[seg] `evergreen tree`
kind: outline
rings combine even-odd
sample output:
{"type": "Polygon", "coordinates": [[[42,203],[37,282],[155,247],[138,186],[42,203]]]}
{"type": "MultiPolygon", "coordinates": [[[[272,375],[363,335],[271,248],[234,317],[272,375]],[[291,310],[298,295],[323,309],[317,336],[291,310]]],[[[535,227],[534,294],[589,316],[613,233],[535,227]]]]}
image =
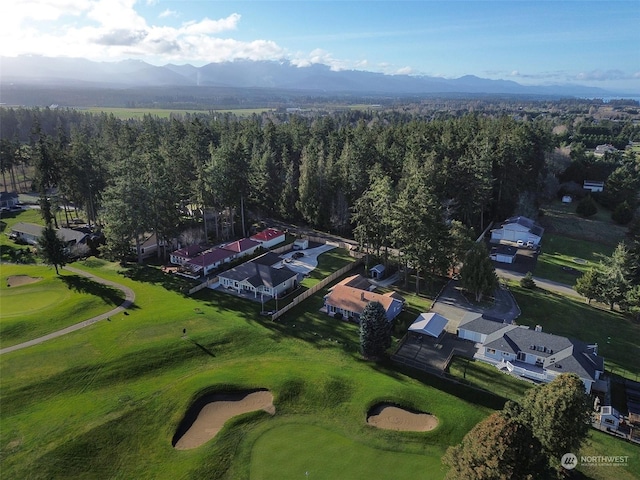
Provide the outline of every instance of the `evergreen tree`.
{"type": "Polygon", "coordinates": [[[589,304],[594,299],[598,299],[602,297],[602,282],[599,271],[595,268],[591,268],[576,280],[575,289],[577,293],[587,298],[589,304]]]}
{"type": "Polygon", "coordinates": [[[66,265],[68,258],[63,240],[58,235],[51,222],[44,229],[41,236],[38,240],[38,251],[46,264],[54,266],[57,275],[59,275],[59,268],[66,265]]]}
{"type": "Polygon", "coordinates": [[[495,269],[490,259],[485,245],[481,243],[474,243],[472,247],[465,256],[464,263],[460,271],[461,285],[464,289],[474,294],[476,301],[481,301],[484,295],[490,295],[498,286],[498,279],[495,272],[495,269]]]}
{"type": "Polygon", "coordinates": [[[389,322],[387,321],[385,309],[379,302],[371,302],[366,305],[360,318],[360,338],[361,352],[365,358],[376,359],[382,357],[391,343],[391,332],[389,322]]]}
{"type": "Polygon", "coordinates": [[[581,216],[586,218],[595,215],[598,211],[596,203],[590,195],[588,195],[578,203],[576,207],[576,213],[581,216]]]}

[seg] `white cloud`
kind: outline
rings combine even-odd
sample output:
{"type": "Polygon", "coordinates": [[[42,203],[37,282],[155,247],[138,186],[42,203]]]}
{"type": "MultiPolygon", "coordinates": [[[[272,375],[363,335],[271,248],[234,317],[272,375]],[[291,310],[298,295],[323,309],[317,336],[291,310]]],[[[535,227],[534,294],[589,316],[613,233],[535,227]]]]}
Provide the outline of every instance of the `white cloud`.
{"type": "Polygon", "coordinates": [[[179,15],[177,11],[166,9],[158,15],[160,19],[161,18],[174,17],[178,17],[179,15]]]}
{"type": "Polygon", "coordinates": [[[235,30],[241,17],[239,14],[235,13],[226,18],[218,20],[213,20],[206,18],[198,22],[186,22],[180,29],[180,31],[190,35],[197,34],[214,34],[229,30],[235,30]]]}
{"type": "Polygon", "coordinates": [[[410,67],[406,66],[408,67],[403,67],[398,69],[395,73],[399,75],[409,75],[413,73],[414,73],[414,69],[410,67]]]}

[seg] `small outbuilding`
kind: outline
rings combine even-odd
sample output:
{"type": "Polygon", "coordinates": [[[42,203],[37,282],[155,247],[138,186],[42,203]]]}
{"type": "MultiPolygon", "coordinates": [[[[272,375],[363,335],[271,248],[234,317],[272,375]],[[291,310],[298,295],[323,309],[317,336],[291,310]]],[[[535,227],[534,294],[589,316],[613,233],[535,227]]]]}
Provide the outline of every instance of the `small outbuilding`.
{"type": "Polygon", "coordinates": [[[572,196],[568,195],[564,195],[562,198],[562,203],[564,204],[568,204],[572,203],[572,196]]]}
{"type": "Polygon", "coordinates": [[[499,245],[492,248],[490,254],[490,259],[497,262],[502,263],[506,263],[510,264],[514,263],[517,255],[517,248],[511,246],[503,245],[499,245]]]}
{"type": "Polygon", "coordinates": [[[373,266],[369,271],[370,275],[371,278],[376,279],[380,279],[384,278],[385,270],[385,269],[384,265],[380,264],[373,266]]]}
{"type": "Polygon", "coordinates": [[[308,248],[309,244],[309,243],[308,239],[296,239],[293,244],[293,250],[304,250],[308,248]]]}
{"type": "Polygon", "coordinates": [[[601,406],[599,414],[599,419],[600,425],[616,429],[620,426],[620,413],[616,409],[611,406],[601,406]]]}
{"type": "Polygon", "coordinates": [[[426,335],[437,338],[441,335],[448,322],[446,318],[436,313],[421,313],[412,324],[409,328],[409,331],[421,335],[426,335]]]}

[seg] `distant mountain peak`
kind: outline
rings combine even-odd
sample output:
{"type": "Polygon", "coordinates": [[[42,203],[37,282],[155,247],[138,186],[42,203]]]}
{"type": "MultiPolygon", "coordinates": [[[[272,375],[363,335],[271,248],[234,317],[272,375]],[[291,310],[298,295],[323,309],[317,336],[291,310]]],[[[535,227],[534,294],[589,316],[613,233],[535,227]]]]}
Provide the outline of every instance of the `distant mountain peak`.
{"type": "Polygon", "coordinates": [[[269,88],[361,94],[376,93],[397,95],[470,94],[516,94],[558,96],[611,95],[602,89],[572,85],[540,86],[525,86],[511,80],[492,80],[469,74],[453,79],[438,77],[402,75],[390,75],[359,70],[332,70],[329,66],[318,63],[303,67],[295,65],[285,59],[273,61],[253,61],[245,59],[219,63],[212,63],[199,67],[188,64],[155,66],[138,59],[130,59],[117,62],[93,62],[85,59],[32,56],[1,57],[0,81],[22,84],[36,83],[40,85],[70,85],[79,84],[114,88],[158,86],[224,86],[262,88],[269,88]]]}

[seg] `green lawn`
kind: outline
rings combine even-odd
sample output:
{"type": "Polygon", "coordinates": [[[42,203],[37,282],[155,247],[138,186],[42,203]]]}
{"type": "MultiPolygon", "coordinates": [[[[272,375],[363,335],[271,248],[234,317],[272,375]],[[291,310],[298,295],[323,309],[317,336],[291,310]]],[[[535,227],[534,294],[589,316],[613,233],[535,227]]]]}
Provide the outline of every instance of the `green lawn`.
{"type": "Polygon", "coordinates": [[[531,388],[533,384],[524,380],[520,380],[512,376],[499,371],[493,366],[483,362],[472,360],[458,356],[454,356],[449,366],[448,373],[457,380],[483,389],[501,396],[506,399],[517,400],[521,399],[529,388],[531,388]]]}
{"type": "Polygon", "coordinates": [[[325,252],[318,256],[318,264],[316,268],[310,272],[309,276],[302,281],[301,285],[307,288],[310,288],[318,283],[323,279],[350,263],[354,262],[356,259],[350,256],[346,249],[336,248],[325,252]]]}
{"type": "Polygon", "coordinates": [[[571,285],[575,284],[579,272],[583,273],[592,267],[597,266],[603,256],[609,256],[614,251],[614,246],[553,234],[545,234],[542,247],[535,270],[535,276],[571,285]],[[562,267],[573,269],[577,272],[571,273],[562,267]]]}
{"type": "Polygon", "coordinates": [[[640,346],[638,342],[640,335],[640,324],[619,313],[589,305],[585,302],[577,299],[566,297],[541,289],[531,290],[525,289],[513,284],[511,290],[522,311],[522,315],[516,320],[519,324],[531,326],[541,325],[546,332],[577,338],[589,344],[597,343],[599,347],[599,354],[605,358],[605,366],[607,370],[635,380],[640,373],[640,346]]]}
{"type": "Polygon", "coordinates": [[[581,217],[575,213],[577,203],[563,204],[559,200],[543,207],[544,215],[540,221],[546,230],[542,241],[543,249],[546,248],[546,239],[549,234],[556,234],[590,242],[604,244],[614,248],[625,237],[626,227],[618,225],[611,220],[611,212],[598,204],[598,213],[592,217],[588,218],[581,217]]]}
{"type": "MultiPolygon", "coordinates": [[[[399,465],[396,478],[414,478],[419,465],[434,469],[435,479],[444,475],[439,459],[447,446],[458,442],[489,410],[445,390],[380,365],[362,361],[357,352],[357,326],[333,320],[313,308],[322,302],[322,292],[287,314],[280,322],[272,322],[258,315],[259,306],[209,290],[191,299],[157,282],[136,280],[118,274],[119,267],[94,260],[78,265],[105,278],[127,285],[136,290],[136,309],[43,344],[0,357],[1,396],[0,467],[5,478],[247,478],[256,470],[268,472],[274,467],[269,459],[283,453],[269,444],[278,437],[286,448],[302,448],[285,440],[283,433],[294,422],[303,440],[318,432],[331,442],[313,448],[314,468],[332,470],[335,453],[334,442],[351,447],[341,478],[367,478],[361,467],[375,457],[385,458],[384,465],[399,465]],[[205,391],[264,387],[274,392],[277,415],[248,414],[232,421],[217,438],[192,451],[175,451],[170,441],[188,406],[205,391]],[[367,408],[381,401],[390,401],[435,414],[441,423],[436,430],[424,433],[397,433],[373,429],[365,424],[367,408]]],[[[279,478],[296,475],[295,462],[279,478]]]]}
{"type": "Polygon", "coordinates": [[[115,288],[102,285],[75,274],[62,270],[58,276],[52,267],[29,265],[19,265],[3,264],[1,268],[0,281],[0,332],[1,344],[3,348],[32,339],[106,312],[124,301],[124,294],[115,288]],[[7,278],[13,275],[24,275],[38,279],[37,282],[8,288],[7,278]]]}

